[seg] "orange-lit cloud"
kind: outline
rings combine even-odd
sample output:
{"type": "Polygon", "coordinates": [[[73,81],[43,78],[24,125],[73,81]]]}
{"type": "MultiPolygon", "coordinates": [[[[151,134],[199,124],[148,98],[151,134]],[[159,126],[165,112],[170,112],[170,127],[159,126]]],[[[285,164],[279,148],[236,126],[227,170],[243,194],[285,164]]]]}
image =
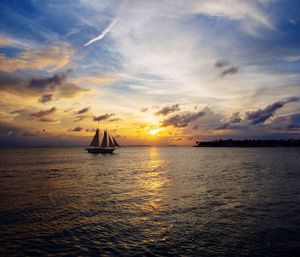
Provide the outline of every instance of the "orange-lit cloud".
{"type": "MultiPolygon", "coordinates": [[[[6,57],[4,54],[0,54],[0,70],[6,72],[13,72],[13,71],[30,69],[35,70],[39,70],[46,69],[50,71],[56,70],[64,67],[69,63],[74,52],[66,43],[65,45],[61,46],[50,46],[46,48],[26,50],[13,57],[6,57]]],[[[5,41],[5,39],[2,39],[2,43],[9,42],[5,41]]]]}
{"type": "Polygon", "coordinates": [[[117,80],[115,77],[107,75],[103,76],[81,76],[77,78],[72,80],[72,82],[73,82],[80,85],[91,85],[95,86],[106,85],[111,84],[117,81],[117,80]]]}
{"type": "Polygon", "coordinates": [[[13,42],[11,39],[4,37],[0,37],[0,46],[4,46],[11,45],[13,42]]]}

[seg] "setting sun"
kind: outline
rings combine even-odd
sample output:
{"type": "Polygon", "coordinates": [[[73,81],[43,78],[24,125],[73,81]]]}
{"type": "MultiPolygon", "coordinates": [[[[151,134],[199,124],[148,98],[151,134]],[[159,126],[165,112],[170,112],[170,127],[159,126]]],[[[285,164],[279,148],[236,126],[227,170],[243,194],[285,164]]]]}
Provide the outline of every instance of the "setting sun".
{"type": "Polygon", "coordinates": [[[150,130],[150,134],[154,136],[155,135],[160,131],[157,129],[152,129],[154,130],[150,130]]]}

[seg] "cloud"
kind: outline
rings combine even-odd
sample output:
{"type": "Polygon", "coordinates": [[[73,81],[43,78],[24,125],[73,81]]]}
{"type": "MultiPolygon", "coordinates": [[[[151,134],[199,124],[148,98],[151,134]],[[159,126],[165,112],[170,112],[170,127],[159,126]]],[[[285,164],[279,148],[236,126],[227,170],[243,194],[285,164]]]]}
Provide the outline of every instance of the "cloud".
{"type": "Polygon", "coordinates": [[[0,37],[0,46],[7,46],[12,44],[14,42],[12,40],[6,37],[0,37]]]}
{"type": "Polygon", "coordinates": [[[41,96],[39,100],[40,103],[45,103],[49,102],[53,100],[53,94],[45,94],[41,96]]]}
{"type": "Polygon", "coordinates": [[[111,122],[121,121],[121,118],[114,118],[107,121],[111,122]]]}
{"type": "Polygon", "coordinates": [[[80,132],[84,129],[83,128],[78,126],[79,127],[76,127],[72,129],[68,129],[69,132],[80,132]]]}
{"type": "Polygon", "coordinates": [[[220,126],[215,129],[218,130],[224,130],[230,127],[230,125],[234,123],[238,123],[242,122],[242,118],[240,117],[240,113],[238,112],[233,113],[232,115],[227,122],[220,126]]]}
{"type": "Polygon", "coordinates": [[[49,91],[54,91],[56,87],[62,84],[67,81],[67,77],[72,71],[70,70],[68,70],[64,72],[59,74],[55,74],[52,76],[48,78],[33,78],[29,81],[28,86],[28,88],[38,91],[44,91],[47,89],[51,90],[49,91]]]}
{"type": "Polygon", "coordinates": [[[229,129],[240,130],[250,129],[253,131],[257,129],[258,125],[261,129],[265,129],[264,133],[270,129],[284,130],[288,130],[295,125],[297,128],[297,124],[300,124],[300,116],[294,115],[288,115],[276,117],[267,124],[264,123],[274,116],[276,111],[284,107],[287,103],[298,102],[300,98],[296,97],[291,97],[286,100],[282,101],[275,102],[269,105],[263,109],[259,109],[256,111],[249,112],[249,111],[245,113],[245,118],[243,119],[241,118],[239,113],[233,113],[231,117],[224,123],[216,128],[216,130],[224,130],[229,129]]]}
{"type": "Polygon", "coordinates": [[[38,118],[42,117],[47,116],[55,112],[56,112],[57,108],[56,110],[56,107],[52,107],[51,109],[43,111],[41,111],[34,113],[30,114],[31,117],[38,118]]]}
{"type": "Polygon", "coordinates": [[[300,133],[300,113],[294,113],[294,114],[282,116],[277,117],[269,124],[272,129],[278,130],[282,130],[287,131],[285,130],[295,131],[299,131],[300,133]]]}
{"type": "Polygon", "coordinates": [[[148,111],[148,107],[141,107],[140,109],[141,113],[142,111],[143,113],[148,111]]]}
{"type": "Polygon", "coordinates": [[[93,119],[93,121],[99,121],[106,120],[115,115],[116,114],[111,113],[111,114],[108,113],[103,115],[98,116],[94,116],[93,119]]]}
{"type": "Polygon", "coordinates": [[[109,24],[109,26],[102,31],[101,34],[87,42],[87,43],[83,45],[86,46],[87,46],[97,41],[99,41],[105,37],[107,33],[111,32],[114,27],[115,27],[119,20],[119,18],[118,18],[114,20],[109,24]]]}
{"type": "Polygon", "coordinates": [[[63,98],[72,98],[79,95],[79,94],[89,92],[90,90],[91,89],[86,89],[82,88],[75,84],[71,83],[67,83],[60,87],[60,88],[57,93],[59,94],[57,95],[63,98]]]}
{"type": "Polygon", "coordinates": [[[22,135],[23,136],[25,136],[34,137],[39,135],[39,133],[26,131],[27,132],[23,132],[22,135]]]}
{"type": "Polygon", "coordinates": [[[76,112],[76,114],[80,115],[81,114],[87,113],[90,109],[90,107],[86,107],[76,112]]]}
{"type": "Polygon", "coordinates": [[[76,116],[75,117],[74,122],[78,122],[83,120],[91,116],[85,115],[78,115],[76,116]]]}
{"type": "Polygon", "coordinates": [[[263,11],[263,5],[272,2],[270,1],[265,1],[255,0],[251,1],[231,0],[213,0],[215,1],[207,0],[203,0],[195,2],[195,12],[197,12],[212,16],[225,17],[232,20],[239,20],[247,24],[252,21],[257,25],[265,27],[269,29],[273,29],[274,28],[270,20],[267,15],[263,11]]]}
{"type": "Polygon", "coordinates": [[[68,78],[72,72],[72,70],[67,70],[63,72],[56,73],[51,76],[45,77],[25,77],[18,73],[14,73],[0,72],[0,91],[6,91],[17,95],[26,96],[37,96],[41,97],[41,94],[52,94],[59,98],[71,98],[76,96],[82,93],[90,91],[89,89],[84,89],[73,83],[68,82],[68,78]]]}
{"type": "Polygon", "coordinates": [[[54,122],[58,121],[50,117],[48,117],[48,116],[56,112],[56,107],[52,107],[52,108],[48,110],[44,110],[44,111],[42,110],[38,112],[34,113],[32,113],[31,112],[30,117],[38,121],[43,122],[54,122]]]}
{"type": "Polygon", "coordinates": [[[205,114],[201,119],[200,121],[194,124],[193,125],[192,129],[194,130],[209,131],[213,130],[217,127],[221,125],[222,125],[222,121],[223,115],[216,113],[208,107],[206,107],[201,111],[205,113],[205,114]]]}
{"type": "Polygon", "coordinates": [[[245,119],[251,122],[251,124],[255,125],[258,124],[263,123],[267,120],[272,117],[277,110],[282,108],[285,105],[292,102],[296,102],[300,99],[296,97],[292,97],[284,101],[276,102],[272,104],[267,106],[266,108],[251,112],[247,112],[246,115],[245,119]]]}
{"type": "Polygon", "coordinates": [[[177,115],[170,117],[163,121],[161,125],[164,127],[170,126],[179,127],[177,128],[183,127],[187,127],[190,122],[192,122],[205,115],[205,112],[201,111],[200,112],[177,115]]]}
{"type": "Polygon", "coordinates": [[[222,68],[226,66],[229,66],[231,64],[226,60],[218,60],[217,62],[216,60],[215,67],[218,68],[222,68]]]}
{"type": "Polygon", "coordinates": [[[87,115],[85,115],[90,109],[90,107],[86,107],[76,112],[75,113],[75,117],[74,122],[78,122],[83,120],[91,116],[87,115]]]}
{"type": "Polygon", "coordinates": [[[73,52],[67,44],[63,46],[50,46],[44,49],[40,49],[26,50],[20,53],[13,57],[7,57],[0,53],[0,71],[7,72],[11,72],[19,70],[29,70],[27,69],[36,70],[41,70],[45,69],[50,70],[56,70],[65,66],[70,62],[73,52]]]}
{"type": "Polygon", "coordinates": [[[86,85],[86,84],[95,86],[112,84],[112,83],[116,82],[117,78],[113,76],[108,75],[105,75],[101,76],[81,76],[76,78],[71,81],[73,82],[80,85],[86,85]]]}
{"type": "Polygon", "coordinates": [[[238,72],[239,68],[235,66],[232,65],[229,61],[225,60],[220,60],[216,61],[216,62],[214,66],[218,69],[221,70],[220,76],[225,76],[229,74],[234,74],[238,72]]]}
{"type": "Polygon", "coordinates": [[[63,111],[66,113],[72,111],[74,108],[68,108],[63,111]]]}
{"type": "Polygon", "coordinates": [[[176,104],[172,106],[167,106],[163,107],[163,108],[155,113],[156,116],[162,115],[165,116],[169,114],[180,110],[179,104],[176,104]]]}
{"type": "Polygon", "coordinates": [[[95,132],[97,130],[95,129],[89,129],[89,128],[84,131],[89,132],[95,132]]]}
{"type": "Polygon", "coordinates": [[[234,74],[238,72],[238,67],[232,67],[234,66],[227,68],[229,69],[224,69],[221,73],[222,76],[225,76],[229,74],[234,74]]]}
{"type": "Polygon", "coordinates": [[[15,110],[9,113],[11,114],[15,114],[22,115],[26,113],[26,110],[22,109],[19,109],[15,110]]]}

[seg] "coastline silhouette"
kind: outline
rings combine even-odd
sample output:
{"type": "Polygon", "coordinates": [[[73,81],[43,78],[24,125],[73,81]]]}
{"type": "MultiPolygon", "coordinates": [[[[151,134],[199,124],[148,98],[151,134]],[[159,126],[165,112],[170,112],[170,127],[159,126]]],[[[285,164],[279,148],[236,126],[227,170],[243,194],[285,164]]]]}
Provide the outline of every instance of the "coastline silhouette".
{"type": "Polygon", "coordinates": [[[221,140],[205,141],[196,141],[196,145],[193,147],[300,147],[300,140],[291,139],[285,140],[278,140],[274,139],[270,140],[264,140],[256,139],[258,140],[247,139],[243,140],[223,139],[219,139],[221,140]]]}

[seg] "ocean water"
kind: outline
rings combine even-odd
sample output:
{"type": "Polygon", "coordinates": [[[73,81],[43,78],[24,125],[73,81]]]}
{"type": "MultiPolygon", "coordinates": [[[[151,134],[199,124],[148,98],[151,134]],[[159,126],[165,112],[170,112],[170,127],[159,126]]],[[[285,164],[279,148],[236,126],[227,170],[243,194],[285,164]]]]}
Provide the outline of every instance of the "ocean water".
{"type": "Polygon", "coordinates": [[[0,228],[1,256],[231,256],[300,256],[300,148],[203,148],[181,147],[130,147],[118,149],[113,155],[95,155],[84,152],[82,148],[44,148],[0,149],[0,228]]]}

